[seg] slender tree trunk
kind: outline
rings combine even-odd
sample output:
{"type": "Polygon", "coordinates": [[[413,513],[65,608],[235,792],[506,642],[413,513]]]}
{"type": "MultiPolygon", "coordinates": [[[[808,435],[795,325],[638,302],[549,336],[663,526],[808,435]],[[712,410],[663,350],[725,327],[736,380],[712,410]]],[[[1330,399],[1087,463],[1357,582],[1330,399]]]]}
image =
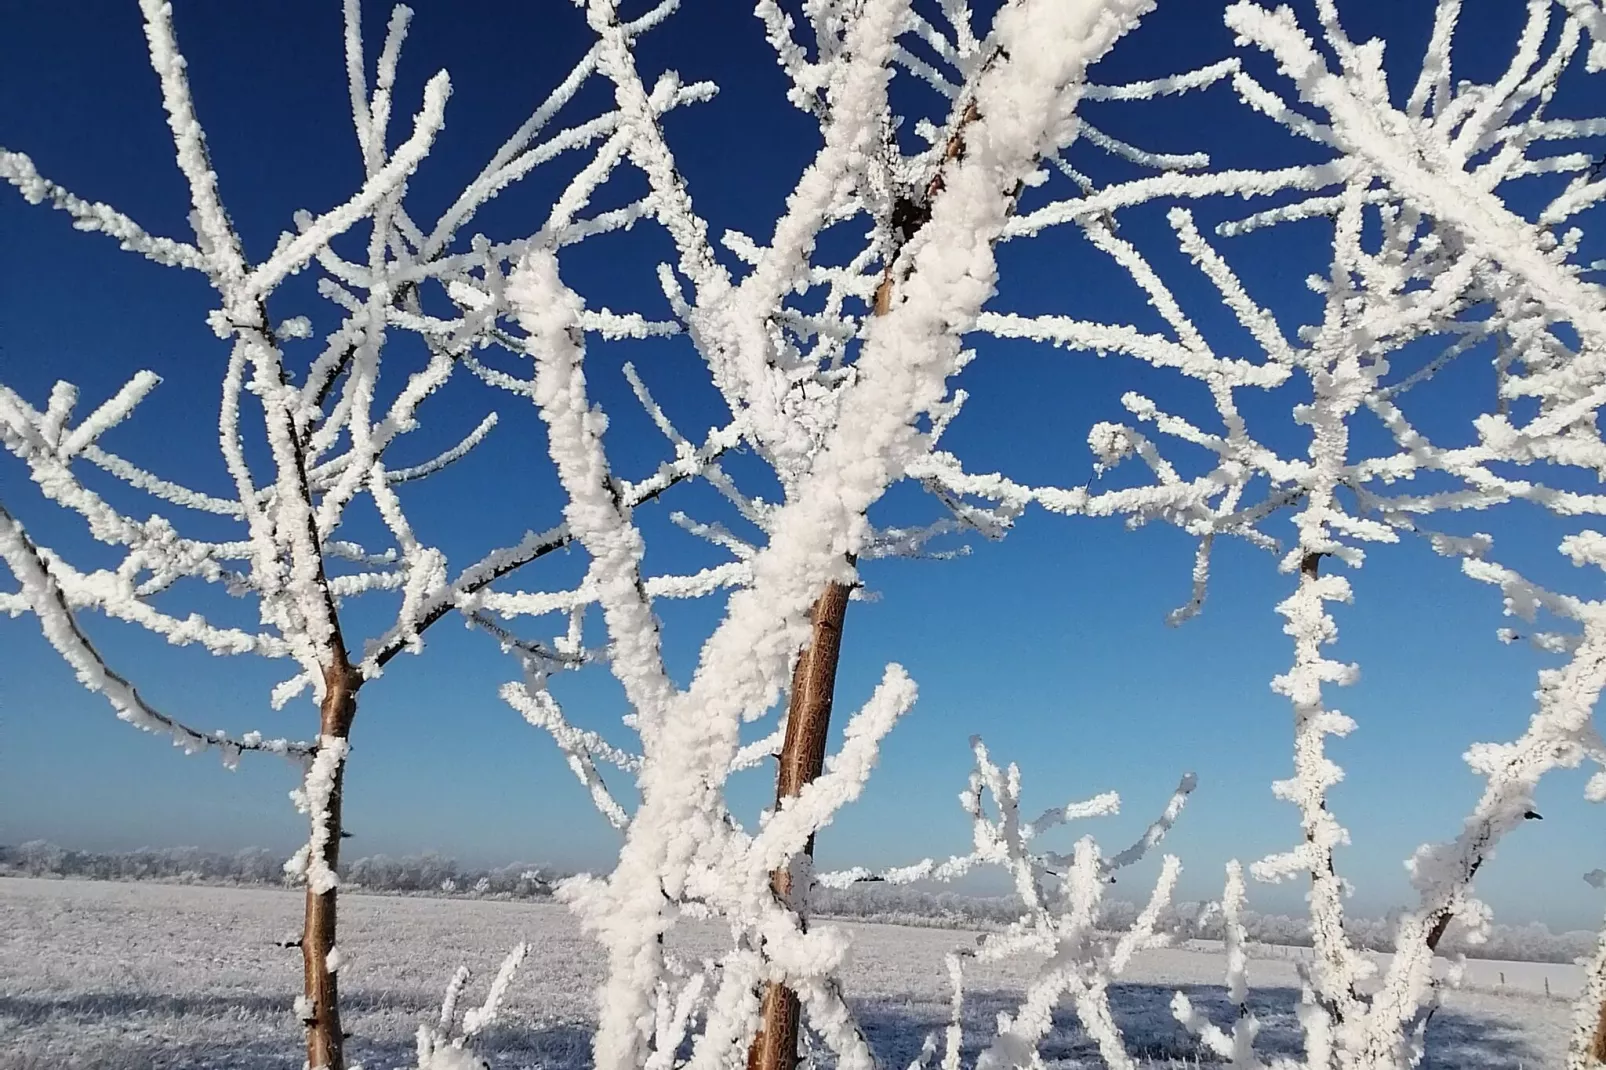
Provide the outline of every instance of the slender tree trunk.
{"type": "MultiPolygon", "coordinates": [[[[304,998],[310,1006],[305,1021],[307,1066],[316,1070],[345,1070],[337,975],[329,968],[328,955],[337,943],[337,887],[319,893],[309,886],[306,893],[302,947],[304,974],[304,998]]],[[[320,730],[323,738],[348,739],[355,712],[357,689],[360,679],[341,655],[338,665],[325,672],[325,695],[320,710],[320,730]]],[[[327,836],[322,849],[322,860],[331,872],[337,872],[342,828],[341,811],[345,762],[341,762],[334,770],[327,808],[327,836]]]]}
{"type": "MultiPolygon", "coordinates": [[[[850,591],[848,585],[832,583],[810,609],[811,637],[796,663],[789,705],[787,727],[777,771],[777,802],[795,796],[823,770],[845,614],[850,591]]],[[[768,983],[762,998],[760,1027],[748,1052],[748,1070],[792,1070],[796,1064],[800,1027],[800,1004],[796,992],[783,984],[768,983]]],[[[790,864],[771,872],[771,887],[777,897],[793,909],[800,907],[790,864]]],[[[873,315],[882,316],[889,310],[894,286],[890,263],[873,298],[873,315]]],[[[804,848],[805,857],[812,858],[814,841],[811,835],[804,848]]],[[[798,910],[802,924],[807,925],[806,910],[798,910]]]]}
{"type": "MultiPolygon", "coordinates": [[[[830,723],[843,624],[850,591],[849,585],[832,583],[811,608],[812,634],[795,667],[786,731],[777,774],[777,801],[798,795],[803,786],[817,778],[822,771],[830,723]]],[[[765,988],[761,1008],[761,1025],[748,1052],[748,1070],[793,1070],[797,1062],[801,1007],[796,992],[783,984],[769,983],[765,988]]],[[[926,184],[922,201],[901,201],[894,209],[893,223],[901,243],[916,233],[929,217],[930,205],[944,188],[940,169],[926,184]]],[[[794,889],[794,872],[791,864],[771,872],[771,886],[778,899],[797,909],[803,925],[807,925],[806,904],[798,901],[809,889],[794,889]]],[[[890,256],[873,298],[872,313],[878,317],[889,313],[896,286],[894,256],[890,256]]],[[[962,156],[964,129],[979,117],[973,101],[967,105],[945,148],[944,164],[962,156]]],[[[814,844],[812,835],[804,847],[804,857],[812,859],[814,844]]]]}
{"type": "Polygon", "coordinates": [[[1590,1057],[1596,1064],[1606,1064],[1606,1002],[1603,1002],[1597,1011],[1597,1022],[1590,1049],[1590,1057]]]}
{"type": "MultiPolygon", "coordinates": [[[[777,775],[777,801],[798,795],[804,786],[819,777],[825,757],[844,620],[851,588],[848,584],[832,583],[811,608],[811,639],[798,658],[791,691],[786,732],[777,775]]],[[[753,1040],[748,1059],[749,1070],[791,1070],[796,1065],[800,1024],[800,1008],[797,994],[786,985],[768,983],[763,996],[760,1030],[753,1040]]],[[[806,895],[808,888],[796,889],[790,864],[771,873],[771,886],[778,898],[792,906],[799,894],[806,895]]],[[[813,837],[804,848],[805,857],[812,857],[813,837]]]]}

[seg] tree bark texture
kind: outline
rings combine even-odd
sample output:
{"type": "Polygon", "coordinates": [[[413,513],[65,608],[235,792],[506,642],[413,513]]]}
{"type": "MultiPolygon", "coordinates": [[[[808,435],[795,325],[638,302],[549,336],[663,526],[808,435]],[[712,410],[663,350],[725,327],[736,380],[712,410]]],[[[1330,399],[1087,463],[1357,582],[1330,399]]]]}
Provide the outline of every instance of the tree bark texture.
{"type": "MultiPolygon", "coordinates": [[[[307,1066],[316,1070],[345,1070],[337,977],[328,964],[329,953],[337,944],[337,887],[319,893],[309,886],[306,893],[302,947],[304,984],[303,995],[310,1007],[305,1020],[307,1066]]],[[[358,674],[340,657],[338,665],[325,671],[325,694],[320,710],[320,729],[323,739],[348,739],[356,708],[358,674]]],[[[337,872],[342,828],[341,814],[345,761],[335,767],[327,809],[327,836],[322,848],[322,861],[331,872],[337,872]]]]}
{"type": "MultiPolygon", "coordinates": [[[[828,736],[843,625],[850,589],[849,585],[832,583],[811,608],[811,636],[795,667],[786,731],[777,774],[777,801],[796,795],[822,772],[828,736]]],[[[760,1027],[748,1052],[748,1070],[792,1070],[796,1066],[800,1025],[800,1004],[796,993],[784,984],[768,983],[762,998],[760,1027]]],[[[892,222],[899,246],[919,231],[930,216],[931,203],[945,188],[940,167],[914,199],[900,199],[894,208],[892,222]]],[[[890,311],[896,287],[896,255],[891,255],[872,300],[872,314],[880,318],[890,311]]],[[[980,116],[972,101],[965,108],[944,150],[943,165],[963,156],[963,130],[980,116]]],[[[771,872],[771,886],[778,899],[794,907],[793,871],[789,865],[771,872]]],[[[812,836],[804,848],[804,856],[812,858],[814,844],[812,836]]],[[[799,911],[803,925],[807,925],[806,911],[799,911]]]]}
{"type": "MultiPolygon", "coordinates": [[[[821,774],[827,745],[844,620],[851,586],[832,582],[812,607],[810,644],[800,653],[794,672],[786,731],[777,774],[777,802],[796,795],[821,774]]],[[[797,994],[784,984],[768,983],[762,999],[761,1025],[749,1051],[748,1070],[792,1070],[796,1063],[800,1025],[800,1008],[797,994]]],[[[794,902],[793,869],[785,865],[771,873],[771,887],[778,898],[790,905],[794,902]]],[[[812,836],[804,848],[804,855],[812,857],[812,836]]]]}

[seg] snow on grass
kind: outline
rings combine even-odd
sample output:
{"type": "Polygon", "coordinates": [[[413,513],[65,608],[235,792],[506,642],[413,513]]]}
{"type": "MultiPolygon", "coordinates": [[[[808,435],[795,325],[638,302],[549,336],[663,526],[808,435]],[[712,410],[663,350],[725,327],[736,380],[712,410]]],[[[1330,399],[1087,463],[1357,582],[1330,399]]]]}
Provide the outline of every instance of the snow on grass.
{"type": "MultiPolygon", "coordinates": [[[[300,933],[301,894],[280,890],[0,879],[0,1070],[294,1070],[301,1065],[301,1039],[292,1004],[299,987],[300,955],[280,945],[300,933]]],[[[409,1066],[416,1025],[437,1015],[442,987],[460,963],[475,971],[472,990],[481,992],[510,948],[526,939],[530,954],[508,993],[500,1021],[486,1031],[484,1050],[495,1067],[581,1070],[590,1064],[591,992],[603,977],[602,956],[563,907],[554,904],[362,896],[342,901],[341,977],[352,1058],[371,1070],[409,1066]]],[[[1568,1019],[1564,995],[1577,989],[1577,967],[1476,961],[1470,968],[1473,990],[1453,993],[1432,1023],[1427,1066],[1441,1070],[1534,1070],[1561,1066],[1568,1019]]],[[[948,1010],[943,954],[975,939],[964,931],[844,923],[854,945],[843,984],[886,1068],[907,1066],[928,1030],[942,1026],[948,1010]]],[[[1114,993],[1115,1010],[1141,1056],[1159,1067],[1194,1066],[1197,1050],[1167,1008],[1176,987],[1216,1021],[1228,1020],[1218,946],[1142,952],[1114,993]]],[[[1251,949],[1256,1005],[1273,1049],[1297,1045],[1295,962],[1304,949],[1251,949]]],[[[967,1015],[967,1042],[973,1048],[991,1034],[995,1013],[1012,1009],[1030,975],[1031,963],[972,964],[966,973],[975,1001],[967,1015]]],[[[1093,1047],[1069,1015],[1061,1015],[1043,1053],[1055,1070],[1101,1067],[1093,1047]]],[[[680,939],[676,952],[697,959],[722,947],[722,932],[711,926],[680,939]]]]}

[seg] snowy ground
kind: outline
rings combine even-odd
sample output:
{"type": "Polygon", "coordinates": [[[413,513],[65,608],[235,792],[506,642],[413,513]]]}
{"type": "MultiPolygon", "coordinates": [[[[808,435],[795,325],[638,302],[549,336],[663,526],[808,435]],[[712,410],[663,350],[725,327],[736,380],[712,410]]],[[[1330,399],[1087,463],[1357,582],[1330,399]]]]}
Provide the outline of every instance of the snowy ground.
{"type": "MultiPolygon", "coordinates": [[[[276,945],[299,932],[300,897],[283,891],[0,879],[0,1070],[156,1070],[178,1068],[296,1069],[302,1066],[290,1001],[299,985],[299,953],[276,945]]],[[[406,1066],[416,1024],[437,1010],[442,985],[460,962],[475,970],[474,1000],[510,945],[527,939],[533,948],[488,1047],[494,1066],[578,1070],[586,1065],[590,991],[600,978],[598,955],[562,908],[548,904],[353,896],[342,901],[342,981],[352,1055],[372,1070],[406,1066]]],[[[1428,1065],[1443,1070],[1531,1070],[1561,1066],[1569,1008],[1563,996],[1577,989],[1576,967],[1485,962],[1473,964],[1472,990],[1454,993],[1432,1024],[1428,1065]]],[[[943,954],[970,937],[952,930],[849,924],[856,952],[844,984],[886,1067],[905,1067],[927,1033],[947,1016],[943,954]]],[[[1176,987],[1226,1024],[1218,949],[1152,951],[1139,957],[1115,995],[1117,1016],[1156,1066],[1193,1065],[1197,1049],[1171,1019],[1167,1006],[1176,987]]],[[[1295,1045],[1293,950],[1269,949],[1251,965],[1258,1009],[1272,1045],[1295,1045]]],[[[989,1034],[996,1012],[1011,1005],[1027,974],[1020,968],[973,972],[973,1042],[989,1034]]],[[[1069,1014],[1043,1050],[1056,1070],[1101,1066],[1069,1014]]]]}

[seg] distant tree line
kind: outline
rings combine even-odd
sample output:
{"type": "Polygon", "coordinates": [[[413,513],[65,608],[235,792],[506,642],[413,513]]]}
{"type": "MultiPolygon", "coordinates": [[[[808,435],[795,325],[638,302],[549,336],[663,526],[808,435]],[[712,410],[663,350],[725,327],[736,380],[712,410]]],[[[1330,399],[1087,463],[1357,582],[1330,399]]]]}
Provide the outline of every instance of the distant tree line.
{"type": "MultiPolygon", "coordinates": [[[[1021,903],[1016,896],[972,896],[946,891],[939,892],[868,881],[845,889],[817,888],[811,895],[812,906],[822,915],[872,922],[968,929],[988,929],[1008,925],[1020,917],[1021,903]]],[[[1483,943],[1470,943],[1464,930],[1451,926],[1440,946],[1444,954],[1464,953],[1470,957],[1499,960],[1570,963],[1591,953],[1597,934],[1587,931],[1554,932],[1539,922],[1520,925],[1492,925],[1483,943]]],[[[1245,911],[1242,921],[1249,939],[1260,944],[1309,948],[1313,944],[1306,917],[1245,911]]],[[[1180,902],[1168,908],[1158,927],[1184,939],[1221,940],[1225,936],[1221,912],[1200,903],[1180,902]]],[[[1369,951],[1392,952],[1398,918],[1392,914],[1383,918],[1346,917],[1346,933],[1355,946],[1369,951]]],[[[1117,931],[1129,928],[1139,914],[1139,904],[1111,901],[1104,906],[1100,927],[1117,931]]]]}
{"type": "MultiPolygon", "coordinates": [[[[261,886],[288,884],[281,852],[253,846],[232,853],[212,852],[195,847],[144,848],[110,853],[72,850],[39,839],[15,846],[0,845],[0,876],[261,886]]],[[[454,859],[430,852],[396,857],[381,854],[359,858],[341,866],[344,887],[377,893],[448,895],[514,899],[548,898],[560,874],[536,864],[515,864],[492,868],[465,867],[454,859]]],[[[871,881],[843,889],[817,887],[811,898],[822,915],[871,922],[962,929],[988,929],[1007,925],[1021,916],[1018,897],[968,895],[871,881]]],[[[1538,922],[1522,925],[1494,925],[1483,944],[1468,944],[1464,934],[1452,928],[1441,945],[1447,954],[1462,952],[1473,958],[1568,963],[1588,954],[1595,936],[1587,931],[1554,932],[1538,922]]],[[[1248,912],[1243,916],[1247,934],[1254,943],[1309,948],[1313,943],[1304,917],[1248,912]]],[[[1224,936],[1221,915],[1204,904],[1182,902],[1169,907],[1161,927],[1184,939],[1219,940],[1224,936]]],[[[1392,952],[1396,918],[1347,918],[1346,932],[1355,945],[1370,951],[1392,952]]],[[[1102,926],[1116,931],[1131,926],[1140,908],[1132,902],[1109,902],[1104,908],[1102,926]]]]}
{"type": "MultiPolygon", "coordinates": [[[[0,845],[0,875],[121,881],[152,881],[236,885],[284,885],[292,882],[286,873],[283,853],[261,847],[250,847],[231,853],[213,852],[194,847],[144,848],[123,852],[96,852],[67,849],[41,839],[14,846],[0,845]]],[[[381,854],[356,859],[341,865],[342,882],[346,888],[375,892],[417,894],[451,894],[520,899],[548,897],[558,875],[536,864],[515,864],[493,868],[465,867],[456,860],[431,853],[394,857],[381,854]]]]}

